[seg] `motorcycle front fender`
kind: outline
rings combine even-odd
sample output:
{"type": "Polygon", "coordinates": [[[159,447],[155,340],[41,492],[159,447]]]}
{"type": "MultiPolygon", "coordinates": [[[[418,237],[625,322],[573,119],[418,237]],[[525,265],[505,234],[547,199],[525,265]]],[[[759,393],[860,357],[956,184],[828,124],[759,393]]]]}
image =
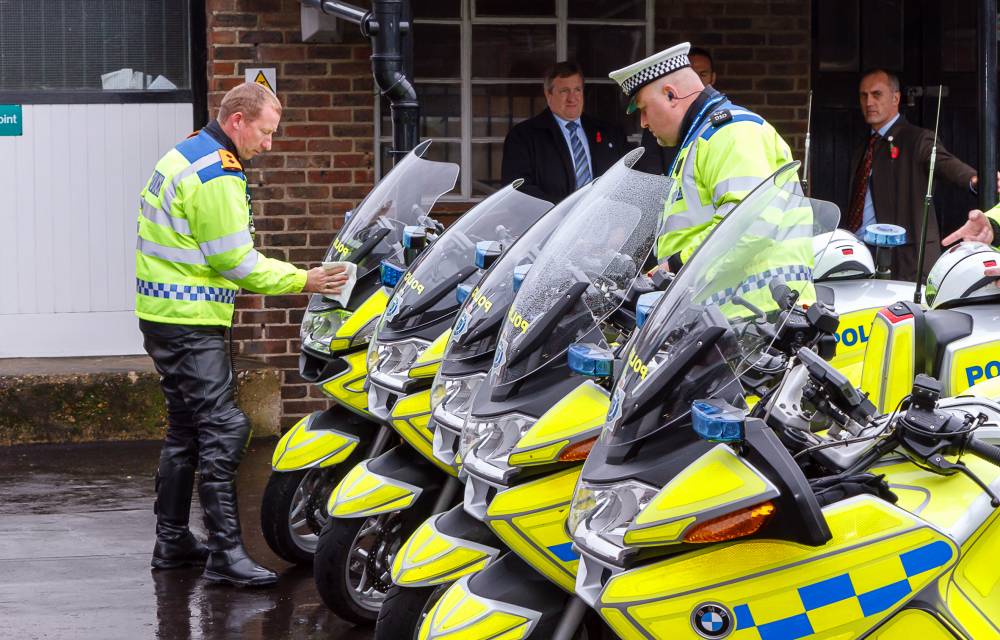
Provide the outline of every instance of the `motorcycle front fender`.
{"type": "Polygon", "coordinates": [[[332,409],[322,412],[315,412],[296,423],[278,442],[272,457],[272,467],[274,471],[287,472],[317,467],[330,467],[346,460],[362,440],[362,434],[356,424],[343,420],[340,412],[332,409]]]}

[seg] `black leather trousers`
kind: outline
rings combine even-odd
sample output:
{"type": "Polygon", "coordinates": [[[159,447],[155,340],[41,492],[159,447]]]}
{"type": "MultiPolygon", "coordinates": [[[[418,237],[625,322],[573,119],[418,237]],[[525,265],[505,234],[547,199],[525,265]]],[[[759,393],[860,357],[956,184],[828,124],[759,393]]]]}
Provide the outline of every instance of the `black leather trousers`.
{"type": "Polygon", "coordinates": [[[235,404],[232,370],[223,328],[164,324],[140,320],[140,328],[144,336],[144,347],[153,360],[159,374],[168,412],[168,428],[157,471],[157,537],[162,540],[175,539],[187,535],[194,472],[198,471],[199,491],[209,537],[208,545],[211,550],[229,549],[241,543],[235,488],[236,472],[246,450],[252,432],[249,420],[235,404]]]}

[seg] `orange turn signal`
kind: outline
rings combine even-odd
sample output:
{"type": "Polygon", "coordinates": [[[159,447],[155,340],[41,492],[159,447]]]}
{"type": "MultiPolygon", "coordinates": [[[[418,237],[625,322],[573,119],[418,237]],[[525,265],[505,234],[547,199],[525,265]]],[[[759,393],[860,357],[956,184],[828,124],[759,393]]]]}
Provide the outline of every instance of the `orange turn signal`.
{"type": "Polygon", "coordinates": [[[719,542],[747,536],[754,534],[770,519],[775,510],[775,506],[772,502],[768,501],[763,503],[718,517],[695,526],[684,535],[684,541],[691,543],[704,543],[719,542]]]}
{"type": "Polygon", "coordinates": [[[558,460],[563,461],[577,461],[586,459],[596,442],[596,435],[595,437],[579,442],[568,447],[558,456],[558,460]]]}

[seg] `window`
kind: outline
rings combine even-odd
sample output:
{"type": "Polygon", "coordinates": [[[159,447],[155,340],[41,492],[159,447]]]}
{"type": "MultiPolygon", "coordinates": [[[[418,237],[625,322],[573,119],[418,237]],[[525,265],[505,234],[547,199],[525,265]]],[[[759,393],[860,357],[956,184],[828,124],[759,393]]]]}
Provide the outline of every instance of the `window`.
{"type": "MultiPolygon", "coordinates": [[[[421,107],[420,138],[434,138],[429,158],[459,163],[461,167],[460,181],[450,197],[457,200],[478,200],[501,187],[500,180],[503,140],[512,126],[539,113],[546,105],[542,89],[542,75],[556,60],[575,59],[585,71],[585,111],[601,119],[623,125],[628,133],[638,133],[638,119],[624,116],[625,97],[607,74],[653,53],[653,0],[624,0],[613,3],[600,0],[413,0],[414,78],[421,107]]],[[[375,134],[380,152],[375,163],[378,177],[391,167],[392,126],[388,101],[380,99],[375,134]]]]}
{"type": "Polygon", "coordinates": [[[191,86],[189,0],[1,0],[0,8],[0,92],[108,92],[189,90],[191,86]]]}

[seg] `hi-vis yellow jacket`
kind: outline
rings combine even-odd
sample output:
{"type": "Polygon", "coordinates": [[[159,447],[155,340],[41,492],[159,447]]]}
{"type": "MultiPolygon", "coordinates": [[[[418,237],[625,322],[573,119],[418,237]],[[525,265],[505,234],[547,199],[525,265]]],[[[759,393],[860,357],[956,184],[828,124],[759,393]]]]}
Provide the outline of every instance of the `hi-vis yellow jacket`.
{"type": "Polygon", "coordinates": [[[242,166],[237,158],[205,131],[201,131],[176,146],[161,158],[141,195],[136,254],[136,314],[140,319],[171,324],[231,326],[235,296],[240,287],[259,293],[278,294],[301,292],[306,282],[306,272],[282,261],[267,258],[255,251],[250,230],[249,198],[242,166]]]}
{"type": "Polygon", "coordinates": [[[985,214],[989,219],[994,232],[993,245],[996,246],[1000,246],[1000,233],[997,233],[1000,228],[1000,203],[991,209],[985,212],[985,214]]]}
{"type": "Polygon", "coordinates": [[[666,203],[657,244],[657,259],[662,264],[674,256],[685,262],[718,222],[761,181],[792,160],[790,148],[772,126],[759,116],[731,103],[721,94],[714,92],[701,113],[694,120],[673,165],[671,175],[675,181],[671,195],[666,203]]]}

